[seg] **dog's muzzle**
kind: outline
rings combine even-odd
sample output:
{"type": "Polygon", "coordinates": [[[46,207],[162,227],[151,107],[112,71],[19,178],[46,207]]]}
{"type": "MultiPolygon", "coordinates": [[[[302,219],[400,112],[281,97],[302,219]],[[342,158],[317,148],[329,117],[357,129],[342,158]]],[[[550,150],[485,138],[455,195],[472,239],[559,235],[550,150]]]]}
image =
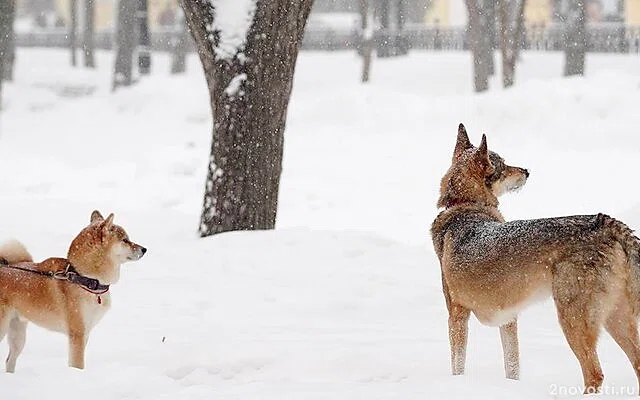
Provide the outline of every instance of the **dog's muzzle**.
{"type": "Polygon", "coordinates": [[[146,255],[147,250],[145,247],[139,246],[136,249],[128,258],[129,261],[134,261],[138,260],[144,256],[145,253],[146,255]]]}

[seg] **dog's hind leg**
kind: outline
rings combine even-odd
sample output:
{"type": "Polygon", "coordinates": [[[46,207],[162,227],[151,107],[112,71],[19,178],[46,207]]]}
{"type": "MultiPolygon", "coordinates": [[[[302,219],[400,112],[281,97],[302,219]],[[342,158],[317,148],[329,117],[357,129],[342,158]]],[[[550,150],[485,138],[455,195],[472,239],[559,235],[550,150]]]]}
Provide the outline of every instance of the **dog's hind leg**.
{"type": "Polygon", "coordinates": [[[451,349],[451,363],[452,373],[455,375],[459,375],[464,374],[465,369],[468,332],[468,322],[470,315],[470,310],[462,306],[454,304],[451,304],[449,308],[449,337],[451,349]]]}
{"type": "Polygon", "coordinates": [[[596,350],[599,333],[610,311],[602,307],[610,303],[606,289],[606,283],[597,269],[593,268],[586,268],[580,263],[565,262],[556,266],[552,284],[553,297],[557,310],[558,318],[564,334],[581,367],[585,386],[584,394],[598,393],[604,378],[596,350]]]}
{"type": "Polygon", "coordinates": [[[634,369],[640,385],[640,342],[638,332],[638,326],[637,315],[635,315],[626,297],[622,297],[608,318],[605,325],[606,329],[616,342],[626,354],[634,369]]]}
{"type": "Polygon", "coordinates": [[[516,380],[519,379],[519,349],[517,327],[517,320],[516,320],[500,326],[500,334],[503,351],[505,374],[507,379],[512,379],[516,380]]]}
{"type": "Polygon", "coordinates": [[[6,363],[6,371],[12,373],[15,371],[16,361],[23,349],[26,341],[26,336],[27,322],[20,319],[18,315],[15,315],[11,320],[9,326],[8,338],[10,350],[6,363]]]}
{"type": "Polygon", "coordinates": [[[597,343],[600,327],[595,324],[591,323],[580,317],[575,316],[580,312],[577,310],[559,310],[558,311],[560,323],[570,347],[578,359],[581,366],[585,388],[583,393],[588,394],[598,393],[604,378],[596,350],[597,343]]]}

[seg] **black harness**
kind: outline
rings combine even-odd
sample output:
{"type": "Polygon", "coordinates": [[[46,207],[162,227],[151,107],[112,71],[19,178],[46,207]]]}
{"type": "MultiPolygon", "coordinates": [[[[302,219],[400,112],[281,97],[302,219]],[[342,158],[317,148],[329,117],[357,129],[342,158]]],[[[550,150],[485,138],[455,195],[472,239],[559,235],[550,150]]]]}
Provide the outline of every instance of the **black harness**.
{"type": "Polygon", "coordinates": [[[99,280],[81,275],[77,271],[69,261],[64,270],[54,272],[48,271],[43,271],[22,267],[19,265],[11,265],[4,259],[0,258],[0,268],[4,268],[28,272],[46,277],[69,282],[77,285],[89,292],[98,295],[106,293],[109,289],[111,285],[105,285],[100,283],[99,280]]]}

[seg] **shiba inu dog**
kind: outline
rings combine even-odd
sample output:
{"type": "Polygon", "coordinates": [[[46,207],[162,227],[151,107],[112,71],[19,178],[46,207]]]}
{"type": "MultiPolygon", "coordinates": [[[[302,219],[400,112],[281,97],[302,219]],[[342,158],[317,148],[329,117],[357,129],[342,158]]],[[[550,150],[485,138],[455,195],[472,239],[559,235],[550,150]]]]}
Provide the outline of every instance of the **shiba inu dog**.
{"type": "Polygon", "coordinates": [[[81,369],[85,366],[84,353],[90,331],[99,321],[110,306],[109,285],[116,283],[119,279],[121,263],[139,260],[146,252],[145,248],[131,241],[123,228],[113,223],[113,213],[105,219],[97,210],[91,214],[90,224],[81,231],[72,242],[66,258],[50,258],[36,264],[22,244],[14,241],[6,244],[0,248],[0,341],[8,334],[9,354],[6,363],[6,372],[14,372],[17,359],[25,344],[27,322],[30,321],[44,328],[66,334],[69,340],[69,366],[81,369]]]}
{"type": "Polygon", "coordinates": [[[517,315],[533,302],[553,296],[559,321],[568,343],[581,365],[586,394],[599,391],[604,378],[596,350],[597,340],[603,326],[626,353],[640,381],[640,344],[638,336],[638,315],[640,311],[640,241],[624,223],[602,214],[506,222],[498,209],[498,196],[522,188],[530,173],[525,169],[507,165],[499,155],[488,150],[485,135],[477,148],[471,144],[464,126],[460,124],[451,166],[442,179],[438,207],[443,209],[432,224],[431,233],[434,247],[441,265],[443,291],[449,314],[449,336],[451,348],[451,366],[453,374],[464,374],[467,339],[467,325],[471,311],[482,324],[499,327],[504,355],[506,378],[519,379],[519,356],[517,330],[517,315]]]}

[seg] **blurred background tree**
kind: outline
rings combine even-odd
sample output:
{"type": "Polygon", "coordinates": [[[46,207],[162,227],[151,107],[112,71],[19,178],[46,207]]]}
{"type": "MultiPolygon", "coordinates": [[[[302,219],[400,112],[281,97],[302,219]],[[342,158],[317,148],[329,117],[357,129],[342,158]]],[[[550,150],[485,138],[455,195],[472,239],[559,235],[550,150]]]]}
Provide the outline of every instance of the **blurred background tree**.
{"type": "Polygon", "coordinates": [[[0,3],[0,108],[2,108],[2,91],[3,81],[11,80],[13,77],[13,67],[15,59],[15,40],[13,27],[15,16],[15,0],[2,0],[0,3]]]}
{"type": "MultiPolygon", "coordinates": [[[[300,46],[304,49],[335,50],[357,50],[362,57],[361,81],[370,80],[374,58],[403,56],[411,49],[441,51],[469,51],[473,61],[471,75],[474,90],[479,92],[488,90],[495,72],[500,72],[503,86],[508,87],[516,83],[516,67],[522,50],[549,51],[565,51],[565,66],[559,73],[565,75],[584,74],[587,52],[640,52],[640,0],[493,0],[315,0],[300,46]],[[496,64],[496,55],[502,55],[502,63],[496,64]]],[[[117,60],[114,64],[114,88],[135,83],[138,77],[150,71],[150,51],[170,51],[174,54],[170,70],[177,74],[185,70],[187,54],[196,48],[180,18],[179,0],[16,0],[16,39],[21,46],[70,46],[72,63],[77,64],[77,48],[82,48],[85,67],[95,67],[95,49],[113,49],[117,60]],[[145,8],[149,16],[143,17],[145,8]]],[[[3,1],[5,29],[12,29],[10,9],[14,2],[3,1]]],[[[11,60],[13,56],[10,33],[4,60],[11,60]]],[[[13,63],[4,64],[6,77],[10,77],[13,63]]]]}

